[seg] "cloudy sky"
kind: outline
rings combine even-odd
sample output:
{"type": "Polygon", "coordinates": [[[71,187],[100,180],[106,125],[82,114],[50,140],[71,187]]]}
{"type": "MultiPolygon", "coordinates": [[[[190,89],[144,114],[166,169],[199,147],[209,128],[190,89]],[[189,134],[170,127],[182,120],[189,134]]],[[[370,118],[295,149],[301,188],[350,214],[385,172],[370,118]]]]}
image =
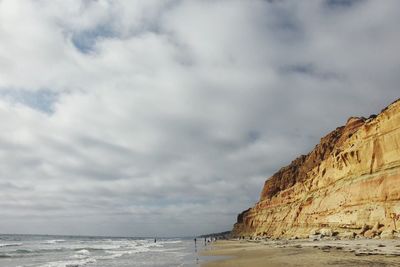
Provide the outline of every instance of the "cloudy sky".
{"type": "Polygon", "coordinates": [[[377,112],[400,96],[400,1],[326,0],[317,1],[169,0],[124,1],[100,0],[0,0],[0,233],[32,233],[145,236],[181,236],[228,230],[232,227],[238,213],[257,202],[264,180],[299,155],[312,149],[322,136],[345,122],[349,116],[367,116],[377,112]]]}

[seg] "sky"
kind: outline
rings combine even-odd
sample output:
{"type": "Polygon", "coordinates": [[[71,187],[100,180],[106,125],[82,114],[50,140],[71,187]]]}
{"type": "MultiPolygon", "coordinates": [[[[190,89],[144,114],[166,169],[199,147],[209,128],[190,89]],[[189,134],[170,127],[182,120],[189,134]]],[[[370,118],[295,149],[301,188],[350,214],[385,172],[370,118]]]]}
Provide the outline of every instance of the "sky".
{"type": "Polygon", "coordinates": [[[256,203],[265,180],[298,156],[309,152],[325,134],[345,123],[350,116],[366,116],[376,113],[399,97],[400,67],[400,0],[346,0],[272,1],[215,0],[112,0],[0,0],[0,233],[59,234],[128,236],[186,236],[230,230],[238,213],[256,203]]]}

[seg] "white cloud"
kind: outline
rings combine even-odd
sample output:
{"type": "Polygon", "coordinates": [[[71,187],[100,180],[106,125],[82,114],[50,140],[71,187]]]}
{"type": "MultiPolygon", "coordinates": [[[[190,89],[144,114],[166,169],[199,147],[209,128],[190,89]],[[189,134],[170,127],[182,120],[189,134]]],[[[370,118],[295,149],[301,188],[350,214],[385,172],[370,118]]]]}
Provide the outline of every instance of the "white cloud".
{"type": "Polygon", "coordinates": [[[398,97],[399,67],[398,2],[358,1],[351,5],[333,1],[310,1],[298,3],[286,1],[40,1],[2,0],[0,4],[0,206],[6,219],[0,223],[0,232],[30,232],[126,235],[185,235],[229,229],[239,211],[256,202],[265,178],[300,154],[309,151],[319,140],[321,136],[345,121],[351,115],[370,115],[398,97]]]}

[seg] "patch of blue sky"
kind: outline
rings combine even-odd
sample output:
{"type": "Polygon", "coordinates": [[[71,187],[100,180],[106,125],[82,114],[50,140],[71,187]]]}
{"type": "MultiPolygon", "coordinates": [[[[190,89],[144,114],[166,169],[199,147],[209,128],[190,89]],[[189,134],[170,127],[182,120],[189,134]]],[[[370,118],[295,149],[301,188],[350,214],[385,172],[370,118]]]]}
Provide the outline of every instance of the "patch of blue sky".
{"type": "Polygon", "coordinates": [[[112,38],[116,36],[117,35],[115,31],[108,25],[101,25],[93,29],[79,32],[76,32],[72,34],[72,39],[71,39],[74,46],[81,52],[86,54],[92,52],[93,52],[96,43],[99,39],[112,38]]]}
{"type": "Polygon", "coordinates": [[[10,102],[14,103],[18,103],[29,107],[36,110],[40,111],[44,113],[51,114],[54,112],[54,104],[57,100],[60,94],[47,89],[34,90],[18,89],[6,89],[2,88],[4,89],[0,89],[0,97],[10,102]]]}

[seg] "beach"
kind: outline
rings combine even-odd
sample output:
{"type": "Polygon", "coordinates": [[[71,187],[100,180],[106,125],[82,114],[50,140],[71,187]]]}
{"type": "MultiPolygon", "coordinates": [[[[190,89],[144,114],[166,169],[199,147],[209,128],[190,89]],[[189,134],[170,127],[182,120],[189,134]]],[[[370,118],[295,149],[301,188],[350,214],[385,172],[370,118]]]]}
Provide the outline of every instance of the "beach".
{"type": "Polygon", "coordinates": [[[385,240],[363,239],[358,239],[354,240],[321,240],[317,241],[305,240],[252,241],[236,240],[216,241],[201,253],[205,256],[226,256],[222,259],[218,257],[201,265],[203,267],[233,267],[250,266],[254,267],[265,266],[273,267],[288,266],[400,266],[400,240],[385,240]]]}

